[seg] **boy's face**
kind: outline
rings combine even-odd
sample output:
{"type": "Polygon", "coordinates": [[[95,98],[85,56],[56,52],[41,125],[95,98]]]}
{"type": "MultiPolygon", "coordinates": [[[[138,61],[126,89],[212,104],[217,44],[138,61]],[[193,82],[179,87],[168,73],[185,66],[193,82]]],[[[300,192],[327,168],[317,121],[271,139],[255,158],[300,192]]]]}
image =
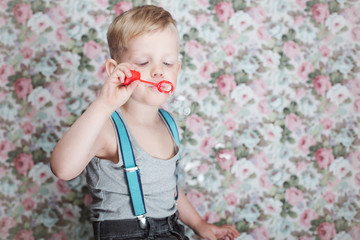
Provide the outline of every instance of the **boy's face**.
{"type": "MultiPolygon", "coordinates": [[[[144,34],[132,39],[128,43],[128,47],[121,57],[120,62],[127,62],[132,64],[135,66],[135,70],[139,71],[141,75],[141,79],[157,83],[163,80],[171,81],[175,89],[180,66],[180,63],[178,58],[179,44],[178,35],[176,29],[172,27],[167,27],[167,28],[144,34]]],[[[160,105],[170,97],[166,94],[160,93],[157,88],[148,84],[140,83],[132,95],[132,99],[136,99],[139,101],[145,101],[151,104],[160,105]]]]}

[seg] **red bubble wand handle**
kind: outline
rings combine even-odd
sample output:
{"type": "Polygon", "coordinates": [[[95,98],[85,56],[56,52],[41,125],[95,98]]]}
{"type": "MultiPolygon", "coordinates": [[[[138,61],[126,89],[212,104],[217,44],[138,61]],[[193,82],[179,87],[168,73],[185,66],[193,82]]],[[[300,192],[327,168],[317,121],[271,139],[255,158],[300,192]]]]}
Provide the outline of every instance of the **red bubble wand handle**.
{"type": "Polygon", "coordinates": [[[132,76],[130,77],[125,77],[124,81],[124,85],[128,85],[134,81],[136,81],[137,80],[157,87],[158,91],[163,93],[170,94],[172,93],[174,89],[173,84],[169,81],[163,80],[157,83],[152,82],[144,80],[141,79],[140,72],[132,70],[131,69],[132,76]]]}

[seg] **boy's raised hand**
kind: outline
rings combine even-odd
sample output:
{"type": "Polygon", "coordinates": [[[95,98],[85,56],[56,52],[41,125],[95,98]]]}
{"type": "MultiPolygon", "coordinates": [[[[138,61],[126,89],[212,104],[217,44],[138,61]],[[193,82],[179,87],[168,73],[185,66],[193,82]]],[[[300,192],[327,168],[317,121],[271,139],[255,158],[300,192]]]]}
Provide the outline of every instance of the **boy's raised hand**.
{"type": "Polygon", "coordinates": [[[111,59],[108,59],[105,64],[107,72],[109,76],[103,85],[99,95],[98,100],[102,102],[105,107],[109,107],[113,111],[123,105],[129,98],[139,83],[139,81],[135,81],[128,85],[127,86],[123,85],[125,77],[131,77],[131,72],[129,71],[134,69],[133,65],[129,63],[125,63],[117,64],[115,60],[111,59]]]}

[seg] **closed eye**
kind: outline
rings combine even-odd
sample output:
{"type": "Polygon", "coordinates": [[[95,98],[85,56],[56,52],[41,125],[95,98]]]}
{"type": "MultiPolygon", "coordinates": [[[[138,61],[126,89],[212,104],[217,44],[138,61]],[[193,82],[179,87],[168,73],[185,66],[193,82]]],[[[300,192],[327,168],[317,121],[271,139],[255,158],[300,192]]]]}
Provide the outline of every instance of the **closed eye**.
{"type": "Polygon", "coordinates": [[[163,64],[167,66],[172,66],[174,64],[165,62],[163,64]]]}
{"type": "Polygon", "coordinates": [[[138,65],[142,66],[146,66],[144,65],[148,64],[148,62],[144,62],[142,63],[138,63],[138,65]]]}

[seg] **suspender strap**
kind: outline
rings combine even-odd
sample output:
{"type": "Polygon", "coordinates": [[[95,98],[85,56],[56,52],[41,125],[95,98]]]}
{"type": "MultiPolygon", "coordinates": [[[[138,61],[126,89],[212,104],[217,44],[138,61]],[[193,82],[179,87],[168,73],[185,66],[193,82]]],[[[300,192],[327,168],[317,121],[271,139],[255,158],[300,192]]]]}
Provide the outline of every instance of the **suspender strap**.
{"type": "Polygon", "coordinates": [[[128,186],[133,207],[134,214],[140,219],[146,212],[143,195],[142,185],[141,182],[139,170],[136,164],[132,147],[129,138],[128,133],[122,120],[116,111],[111,116],[116,128],[117,135],[119,139],[120,150],[122,157],[127,179],[128,186]]]}
{"type": "MultiPolygon", "coordinates": [[[[160,114],[161,114],[168,126],[178,146],[180,146],[180,143],[178,130],[176,124],[176,123],[172,117],[167,111],[163,109],[159,109],[160,114]]],[[[180,158],[180,153],[176,164],[176,195],[175,200],[177,200],[179,195],[178,184],[178,164],[181,157],[180,158]]]]}
{"type": "MultiPolygon", "coordinates": [[[[140,175],[139,170],[136,164],[134,155],[131,143],[129,137],[128,133],[124,124],[118,113],[115,111],[111,116],[115,126],[118,139],[119,139],[119,144],[127,179],[128,186],[135,216],[140,220],[141,227],[145,227],[146,223],[145,218],[146,210],[144,200],[142,187],[140,175]]],[[[170,130],[178,146],[180,146],[179,135],[176,124],[174,120],[168,112],[162,109],[159,109],[160,114],[164,119],[170,130]]],[[[178,187],[177,183],[178,179],[178,174],[176,171],[176,186],[177,194],[175,198],[177,201],[178,195],[178,187]]],[[[177,165],[180,158],[180,154],[177,161],[177,165]]]]}

